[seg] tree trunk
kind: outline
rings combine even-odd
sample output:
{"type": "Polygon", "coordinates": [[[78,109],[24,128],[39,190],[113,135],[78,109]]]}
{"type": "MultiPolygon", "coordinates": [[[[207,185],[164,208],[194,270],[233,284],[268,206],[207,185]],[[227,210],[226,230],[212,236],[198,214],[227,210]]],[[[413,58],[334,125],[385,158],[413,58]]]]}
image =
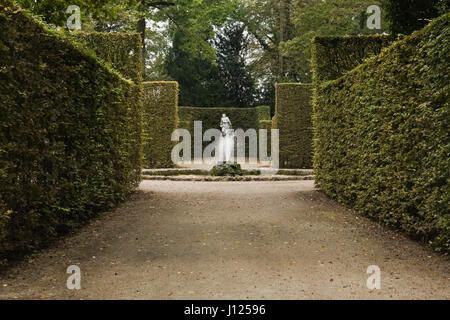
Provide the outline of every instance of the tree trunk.
{"type": "MultiPolygon", "coordinates": [[[[280,29],[280,33],[279,44],[280,44],[285,41],[286,23],[286,4],[284,0],[280,0],[280,29]]],[[[281,49],[279,49],[279,66],[280,74],[283,78],[284,76],[284,60],[283,55],[281,49]]]]}
{"type": "MultiPolygon", "coordinates": [[[[137,29],[138,33],[140,33],[142,41],[142,59],[145,66],[146,52],[145,39],[147,38],[145,37],[146,31],[146,23],[145,18],[143,18],[138,21],[137,29]]],[[[141,2],[143,6],[157,8],[161,6],[164,7],[174,6],[176,4],[175,3],[164,1],[157,1],[149,2],[145,0],[141,0],[143,1],[141,2]]]]}
{"type": "Polygon", "coordinates": [[[143,18],[138,21],[138,25],[137,28],[139,33],[140,33],[142,41],[142,59],[144,64],[145,64],[146,52],[145,39],[146,27],[146,23],[145,18],[143,18]]]}

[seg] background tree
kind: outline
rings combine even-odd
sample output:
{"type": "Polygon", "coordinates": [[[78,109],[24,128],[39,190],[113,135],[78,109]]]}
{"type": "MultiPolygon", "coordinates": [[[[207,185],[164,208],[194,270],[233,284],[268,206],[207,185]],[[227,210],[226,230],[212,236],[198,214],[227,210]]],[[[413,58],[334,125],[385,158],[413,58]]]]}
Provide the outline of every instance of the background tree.
{"type": "Polygon", "coordinates": [[[292,68],[288,57],[285,56],[281,49],[280,44],[291,39],[293,27],[291,20],[292,0],[244,0],[242,8],[244,17],[243,20],[254,43],[253,48],[255,52],[253,54],[255,58],[255,67],[261,71],[258,78],[275,78],[281,81],[287,81],[295,79],[296,69],[292,68]]]}
{"type": "MultiPolygon", "coordinates": [[[[291,20],[294,27],[292,39],[281,43],[280,46],[284,54],[292,59],[292,63],[297,70],[296,76],[295,80],[299,82],[311,82],[310,62],[311,56],[311,41],[315,36],[332,35],[346,35],[371,34],[381,31],[369,30],[366,25],[366,20],[368,16],[365,12],[370,5],[381,5],[380,1],[372,0],[328,0],[324,2],[320,0],[297,0],[292,3],[292,13],[291,20]]],[[[382,29],[384,24],[382,20],[382,29]]]]}
{"type": "Polygon", "coordinates": [[[182,30],[178,30],[173,41],[173,44],[167,57],[166,66],[167,72],[171,79],[178,81],[179,85],[179,104],[183,106],[216,107],[220,107],[227,103],[221,93],[220,82],[217,65],[211,61],[199,55],[192,55],[187,51],[183,50],[183,45],[185,45],[186,37],[182,30]]]}
{"type": "Polygon", "coordinates": [[[394,33],[409,33],[427,24],[428,20],[449,10],[449,0],[254,0],[103,0],[99,1],[77,0],[17,0],[22,6],[43,17],[46,22],[55,26],[65,26],[68,15],[65,11],[70,4],[78,5],[82,11],[83,29],[107,32],[132,31],[139,30],[144,40],[143,56],[146,68],[144,80],[177,80],[180,84],[180,103],[186,105],[209,106],[247,106],[264,104],[274,106],[274,82],[311,82],[310,61],[311,41],[314,36],[325,35],[345,35],[368,34],[389,30],[394,33]],[[382,31],[367,30],[366,23],[368,6],[376,4],[382,7],[382,20],[386,17],[390,25],[382,21],[382,31]]]}
{"type": "Polygon", "coordinates": [[[230,106],[223,94],[223,88],[218,72],[216,49],[213,45],[213,40],[218,30],[229,21],[235,21],[239,15],[239,1],[233,0],[178,0],[174,6],[158,12],[159,21],[167,21],[168,38],[172,45],[168,48],[165,70],[170,78],[179,82],[180,86],[180,105],[188,105],[209,107],[214,106],[230,106]]]}
{"type": "Polygon", "coordinates": [[[224,99],[229,106],[238,107],[250,107],[255,105],[256,89],[255,82],[249,69],[247,60],[248,48],[248,37],[246,34],[245,26],[239,22],[234,22],[224,28],[222,32],[218,34],[214,42],[217,52],[217,56],[218,74],[223,92],[224,99]]]}
{"type": "Polygon", "coordinates": [[[268,105],[272,107],[272,114],[274,105],[274,84],[277,82],[285,82],[296,81],[298,69],[292,64],[292,59],[284,54],[280,45],[283,42],[292,39],[293,25],[291,21],[292,9],[292,0],[242,0],[241,5],[242,19],[249,33],[248,48],[251,65],[251,71],[257,83],[257,96],[255,104],[260,105],[268,105]]]}
{"type": "Polygon", "coordinates": [[[390,22],[390,31],[394,34],[409,34],[416,30],[423,28],[428,24],[430,20],[439,16],[439,15],[449,11],[450,5],[450,0],[382,0],[383,8],[385,11],[387,20],[390,22]]]}
{"type": "Polygon", "coordinates": [[[138,20],[137,25],[137,31],[140,33],[142,41],[142,49],[143,61],[145,61],[147,57],[146,50],[146,42],[147,34],[146,30],[147,25],[146,20],[147,15],[144,13],[148,13],[149,8],[163,8],[173,6],[176,4],[174,2],[166,1],[141,0],[140,2],[139,11],[144,12],[140,16],[139,22],[138,20]]]}

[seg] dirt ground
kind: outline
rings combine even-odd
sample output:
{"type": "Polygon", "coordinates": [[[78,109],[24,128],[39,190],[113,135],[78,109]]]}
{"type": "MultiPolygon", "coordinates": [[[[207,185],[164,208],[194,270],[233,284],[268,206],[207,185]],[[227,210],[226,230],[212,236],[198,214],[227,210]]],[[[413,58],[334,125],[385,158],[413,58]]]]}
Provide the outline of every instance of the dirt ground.
{"type": "Polygon", "coordinates": [[[211,182],[143,181],[138,193],[116,210],[97,220],[74,235],[66,238],[13,267],[0,276],[0,299],[415,299],[450,298],[450,263],[449,259],[416,242],[360,216],[329,199],[313,188],[313,181],[246,182],[211,182]],[[72,264],[81,268],[81,290],[70,290],[66,288],[67,268],[72,264]],[[381,289],[368,290],[366,283],[369,276],[366,272],[369,265],[378,265],[381,271],[381,289]]]}

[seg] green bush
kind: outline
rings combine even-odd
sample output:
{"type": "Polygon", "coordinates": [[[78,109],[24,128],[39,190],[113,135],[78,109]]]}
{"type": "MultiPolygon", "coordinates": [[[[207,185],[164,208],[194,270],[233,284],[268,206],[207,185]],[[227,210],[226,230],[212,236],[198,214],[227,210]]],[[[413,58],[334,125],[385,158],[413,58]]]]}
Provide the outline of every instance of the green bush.
{"type": "Polygon", "coordinates": [[[279,129],[279,155],[280,167],[285,168],[312,168],[312,134],[312,108],[311,103],[312,87],[310,84],[288,83],[283,84],[276,84],[275,91],[275,116],[272,123],[274,129],[279,129]]]}
{"type": "Polygon", "coordinates": [[[396,43],[339,79],[318,85],[314,101],[315,154],[314,165],[317,186],[327,194],[353,207],[364,214],[377,220],[401,229],[424,240],[429,241],[438,249],[448,253],[450,249],[450,137],[450,110],[449,106],[450,84],[450,14],[438,19],[425,28],[396,43]]]}
{"type": "Polygon", "coordinates": [[[345,73],[353,69],[371,56],[379,54],[383,48],[391,44],[394,39],[392,36],[377,35],[369,35],[365,36],[322,36],[313,38],[312,43],[312,52],[311,63],[313,82],[320,82],[330,80],[334,80],[340,77],[345,73]]]}
{"type": "Polygon", "coordinates": [[[147,168],[157,168],[174,167],[171,158],[171,151],[174,145],[171,139],[172,132],[177,128],[178,118],[178,82],[143,82],[144,92],[144,113],[143,117],[144,131],[144,166],[147,168]]]}
{"type": "Polygon", "coordinates": [[[124,78],[130,79],[137,83],[142,82],[143,65],[141,52],[142,50],[142,44],[140,36],[138,33],[107,33],[93,32],[91,33],[81,32],[70,33],[75,39],[90,48],[95,52],[96,56],[111,64],[113,68],[121,73],[124,78]]]}
{"type": "Polygon", "coordinates": [[[47,29],[43,23],[37,21],[10,3],[2,0],[0,7],[0,216],[0,256],[13,251],[28,250],[41,245],[56,236],[79,226],[98,214],[112,208],[134,190],[140,181],[141,159],[141,88],[130,81],[126,80],[87,50],[61,33],[47,29]]]}
{"type": "Polygon", "coordinates": [[[237,163],[230,163],[232,164],[227,163],[223,163],[223,164],[216,165],[212,168],[210,172],[211,176],[235,176],[237,175],[242,176],[243,172],[241,168],[241,165],[237,163]]]}

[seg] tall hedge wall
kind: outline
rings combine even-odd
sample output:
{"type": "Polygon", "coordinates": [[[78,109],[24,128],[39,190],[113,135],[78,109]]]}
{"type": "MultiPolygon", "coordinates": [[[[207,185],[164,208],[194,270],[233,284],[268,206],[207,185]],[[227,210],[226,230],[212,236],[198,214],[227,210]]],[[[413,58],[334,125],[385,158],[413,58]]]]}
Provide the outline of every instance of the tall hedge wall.
{"type": "Polygon", "coordinates": [[[171,151],[174,145],[171,139],[172,132],[177,128],[178,118],[178,82],[143,82],[144,94],[144,113],[143,117],[144,129],[144,167],[149,168],[155,168],[174,167],[171,158],[171,151]]]}
{"type": "Polygon", "coordinates": [[[0,7],[0,243],[0,258],[10,251],[26,250],[36,247],[57,235],[79,226],[100,212],[111,209],[115,204],[123,200],[139,184],[141,165],[141,114],[140,87],[125,79],[83,48],[61,34],[50,30],[23,11],[2,0],[0,7]]]}
{"type": "Polygon", "coordinates": [[[424,240],[429,240],[437,248],[448,253],[450,249],[450,95],[450,14],[433,21],[429,26],[394,44],[341,78],[318,86],[314,104],[315,148],[314,162],[316,182],[319,188],[329,195],[375,219],[403,230],[424,240]]]}
{"type": "Polygon", "coordinates": [[[288,83],[282,83],[275,86],[275,114],[272,123],[274,129],[279,129],[279,159],[280,167],[289,168],[312,168],[312,156],[313,150],[312,133],[312,87],[310,84],[288,83]]]}
{"type": "Polygon", "coordinates": [[[107,62],[111,63],[112,67],[123,75],[124,78],[130,79],[137,83],[142,82],[143,66],[142,57],[141,53],[142,49],[142,42],[138,33],[123,33],[75,32],[71,34],[75,39],[94,51],[97,56],[107,62]]]}
{"type": "Polygon", "coordinates": [[[313,38],[312,43],[312,55],[311,59],[313,82],[319,82],[337,79],[345,73],[353,69],[371,56],[379,54],[383,48],[388,46],[394,41],[394,37],[382,35],[368,35],[364,36],[322,36],[313,38]]]}

